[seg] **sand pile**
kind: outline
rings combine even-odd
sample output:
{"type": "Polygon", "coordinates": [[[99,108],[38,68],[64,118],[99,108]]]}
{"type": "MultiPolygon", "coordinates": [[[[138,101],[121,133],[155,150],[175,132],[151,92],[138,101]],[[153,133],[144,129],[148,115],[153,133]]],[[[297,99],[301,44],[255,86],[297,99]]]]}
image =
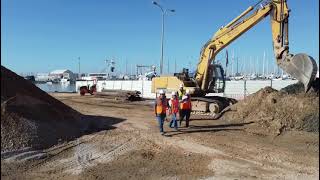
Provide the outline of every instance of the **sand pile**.
{"type": "Polygon", "coordinates": [[[54,98],[35,86],[35,85],[2,66],[1,67],[1,151],[16,150],[26,147],[30,147],[36,149],[40,149],[49,147],[61,141],[69,140],[79,136],[86,130],[88,125],[81,120],[81,114],[54,98]]]}
{"type": "Polygon", "coordinates": [[[242,123],[255,122],[250,126],[261,132],[270,134],[280,134],[284,131],[289,130],[301,130],[311,132],[319,132],[319,94],[314,92],[306,94],[304,93],[303,85],[298,83],[298,84],[291,85],[278,91],[269,87],[264,88],[241,101],[231,107],[231,111],[225,113],[223,117],[226,120],[235,123],[242,123]]]}

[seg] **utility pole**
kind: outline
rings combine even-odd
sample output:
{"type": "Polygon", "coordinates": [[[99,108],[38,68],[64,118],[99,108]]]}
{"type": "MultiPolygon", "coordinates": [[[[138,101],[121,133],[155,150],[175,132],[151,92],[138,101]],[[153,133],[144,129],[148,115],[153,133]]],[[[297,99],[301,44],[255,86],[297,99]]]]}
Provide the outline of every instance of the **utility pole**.
{"type": "Polygon", "coordinates": [[[174,73],[178,72],[176,71],[177,67],[176,58],[175,60],[175,64],[174,73]]]}

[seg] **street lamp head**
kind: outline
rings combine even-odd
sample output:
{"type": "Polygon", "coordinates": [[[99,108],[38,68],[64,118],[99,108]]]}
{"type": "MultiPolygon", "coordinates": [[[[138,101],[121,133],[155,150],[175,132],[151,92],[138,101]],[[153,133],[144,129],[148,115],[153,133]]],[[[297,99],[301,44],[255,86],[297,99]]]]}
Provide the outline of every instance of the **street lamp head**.
{"type": "Polygon", "coordinates": [[[155,5],[158,5],[158,3],[154,1],[151,2],[155,5]]]}
{"type": "Polygon", "coordinates": [[[172,10],[168,10],[171,12],[175,12],[175,10],[173,8],[172,10]]]}

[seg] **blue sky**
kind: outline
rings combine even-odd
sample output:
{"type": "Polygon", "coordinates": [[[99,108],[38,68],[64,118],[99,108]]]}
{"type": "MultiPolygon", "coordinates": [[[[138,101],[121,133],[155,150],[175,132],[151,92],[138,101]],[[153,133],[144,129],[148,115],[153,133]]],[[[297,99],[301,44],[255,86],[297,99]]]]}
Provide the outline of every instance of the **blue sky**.
{"type": "MultiPolygon", "coordinates": [[[[105,66],[104,60],[115,58],[117,71],[125,71],[125,63],[128,62],[128,71],[137,64],[158,65],[160,58],[160,45],[161,23],[160,9],[152,4],[151,0],[26,0],[1,0],[1,64],[18,73],[37,72],[47,72],[57,69],[68,69],[78,72],[78,57],[81,57],[81,72],[100,72],[105,66]]],[[[227,24],[249,6],[255,4],[258,0],[244,0],[240,1],[232,0],[219,1],[201,0],[161,0],[157,1],[167,8],[176,9],[175,13],[166,16],[164,59],[164,72],[167,72],[167,62],[170,62],[170,72],[174,71],[174,64],[175,60],[179,71],[184,66],[194,68],[198,61],[200,49],[209,38],[223,25],[227,24]]],[[[296,0],[288,0],[288,4],[291,11],[289,22],[289,28],[290,52],[295,53],[307,53],[319,61],[319,1],[315,0],[302,1],[296,0]]],[[[257,67],[262,70],[262,59],[265,51],[269,72],[274,66],[271,37],[270,18],[268,17],[261,22],[227,47],[230,56],[234,53],[239,59],[239,69],[249,71],[257,67]],[[254,61],[256,66],[250,65],[254,61]]],[[[224,64],[225,50],[216,57],[224,64]]]]}

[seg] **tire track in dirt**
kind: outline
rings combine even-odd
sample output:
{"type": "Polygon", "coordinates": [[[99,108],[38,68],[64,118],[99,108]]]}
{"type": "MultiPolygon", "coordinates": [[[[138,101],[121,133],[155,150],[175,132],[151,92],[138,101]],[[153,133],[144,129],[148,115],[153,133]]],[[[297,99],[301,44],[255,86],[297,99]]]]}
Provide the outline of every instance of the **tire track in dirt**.
{"type": "MultiPolygon", "coordinates": [[[[107,146],[103,146],[102,141],[108,142],[110,137],[104,134],[102,135],[100,134],[88,135],[84,138],[80,138],[72,143],[76,145],[70,148],[66,148],[60,147],[68,150],[54,150],[58,153],[51,156],[57,158],[53,158],[47,159],[40,164],[38,164],[38,172],[59,171],[64,174],[78,175],[86,169],[95,166],[100,163],[105,163],[109,162],[113,160],[117,157],[122,155],[136,148],[141,142],[139,136],[132,137],[128,137],[128,132],[124,132],[126,137],[116,137],[112,143],[107,146]],[[64,158],[56,157],[61,155],[63,157],[63,153],[68,154],[69,153],[68,157],[64,158]],[[127,140],[122,142],[115,142],[119,138],[127,140]],[[101,141],[97,141],[98,138],[101,141]]],[[[35,169],[35,166],[31,167],[35,169]]]]}
{"type": "MultiPolygon", "coordinates": [[[[164,137],[158,134],[159,133],[140,133],[144,138],[154,142],[160,146],[171,146],[174,148],[181,148],[186,155],[192,155],[192,153],[195,153],[207,155],[212,158],[212,163],[208,164],[208,168],[215,172],[219,172],[216,177],[232,177],[229,173],[241,174],[245,177],[272,177],[276,178],[283,177],[293,177],[295,176],[310,179],[317,177],[318,173],[317,174],[316,168],[309,166],[300,166],[299,164],[286,162],[281,160],[284,154],[280,155],[276,153],[272,153],[273,158],[267,159],[259,156],[255,157],[249,155],[245,157],[241,156],[235,156],[217,148],[206,146],[194,141],[190,138],[183,139],[175,137],[164,137]]],[[[233,178],[240,177],[236,175],[233,178]]]]}

